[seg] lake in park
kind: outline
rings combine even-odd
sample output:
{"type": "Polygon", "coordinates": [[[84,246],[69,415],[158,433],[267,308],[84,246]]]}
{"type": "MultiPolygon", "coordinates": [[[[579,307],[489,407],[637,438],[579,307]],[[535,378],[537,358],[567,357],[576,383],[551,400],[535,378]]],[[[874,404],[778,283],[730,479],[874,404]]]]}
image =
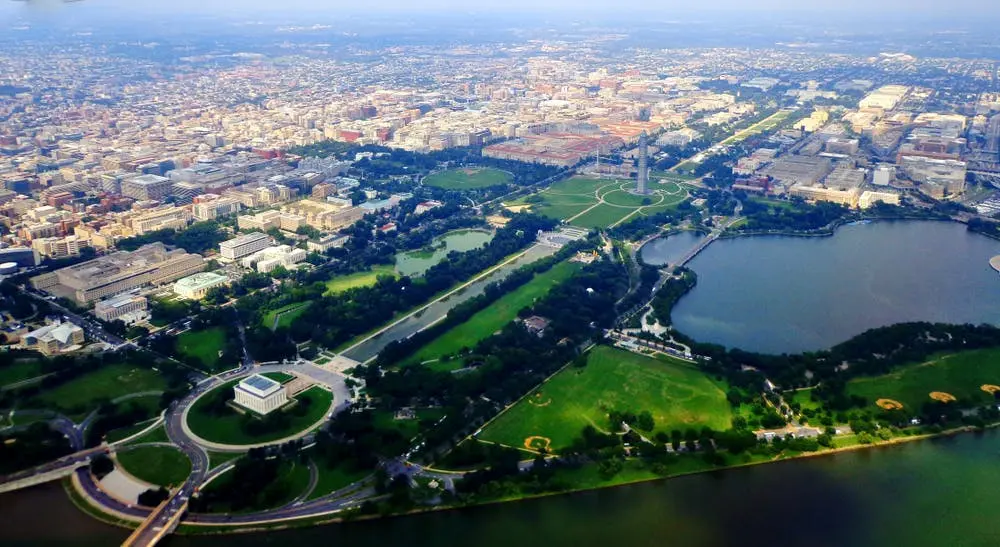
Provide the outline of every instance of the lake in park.
{"type": "Polygon", "coordinates": [[[445,234],[434,239],[432,243],[433,250],[420,250],[401,253],[396,256],[396,270],[400,275],[411,276],[420,276],[433,266],[441,262],[451,252],[463,252],[484,247],[493,237],[493,233],[482,230],[460,230],[445,234]]]}
{"type": "MultiPolygon", "coordinates": [[[[534,500],[395,518],[265,533],[224,536],[172,536],[162,543],[165,547],[249,547],[279,545],[349,545],[353,547],[417,546],[440,547],[509,547],[513,545],[543,545],[547,547],[631,546],[740,547],[772,546],[851,547],[984,547],[998,545],[1000,519],[996,519],[1000,431],[983,432],[711,473],[534,500]]],[[[91,520],[72,505],[57,482],[0,497],[0,545],[92,546],[118,545],[129,533],[91,520]]]]}
{"type": "MultiPolygon", "coordinates": [[[[989,259],[1000,253],[1000,242],[968,231],[960,223],[921,221],[887,221],[843,226],[831,237],[751,236],[716,241],[687,265],[698,274],[698,285],[679,301],[672,314],[674,327],[696,340],[765,353],[792,353],[829,348],[871,328],[909,321],[1000,324],[1000,275],[989,266],[989,259]]],[[[640,254],[647,263],[658,265],[678,259],[698,242],[699,235],[682,233],[648,243],[640,254]]]]}

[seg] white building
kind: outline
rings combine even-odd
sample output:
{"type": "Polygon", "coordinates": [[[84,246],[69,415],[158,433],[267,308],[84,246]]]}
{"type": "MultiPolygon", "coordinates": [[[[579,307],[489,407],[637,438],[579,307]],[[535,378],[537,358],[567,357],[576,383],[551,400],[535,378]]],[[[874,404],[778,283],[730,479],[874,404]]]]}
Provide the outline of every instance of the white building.
{"type": "Polygon", "coordinates": [[[238,236],[238,237],[220,243],[220,254],[225,259],[232,260],[236,260],[252,254],[270,246],[272,242],[271,237],[263,233],[256,232],[238,236]]]}
{"type": "Polygon", "coordinates": [[[895,178],[895,166],[884,164],[877,166],[874,172],[873,180],[873,184],[877,186],[889,186],[895,178]]]}
{"type": "Polygon", "coordinates": [[[280,266],[288,267],[306,259],[307,255],[305,250],[291,247],[287,245],[281,245],[264,249],[242,259],[241,263],[244,268],[256,268],[258,272],[267,273],[280,266]]]}
{"type": "Polygon", "coordinates": [[[121,320],[127,324],[131,324],[146,319],[148,315],[147,311],[148,303],[146,298],[136,294],[124,294],[96,303],[94,310],[95,314],[100,320],[108,321],[121,320]]]}
{"type": "Polygon", "coordinates": [[[201,221],[213,220],[222,217],[233,215],[239,213],[242,208],[242,203],[234,198],[210,194],[198,197],[192,207],[192,213],[195,218],[201,221]]]}
{"type": "Polygon", "coordinates": [[[235,403],[256,413],[264,415],[285,405],[288,401],[287,394],[278,382],[261,375],[253,375],[243,380],[234,388],[235,396],[235,403]]]}
{"type": "Polygon", "coordinates": [[[225,276],[209,272],[201,272],[178,280],[173,287],[173,292],[179,296],[189,299],[196,300],[204,298],[210,289],[227,284],[229,279],[225,276]]]}

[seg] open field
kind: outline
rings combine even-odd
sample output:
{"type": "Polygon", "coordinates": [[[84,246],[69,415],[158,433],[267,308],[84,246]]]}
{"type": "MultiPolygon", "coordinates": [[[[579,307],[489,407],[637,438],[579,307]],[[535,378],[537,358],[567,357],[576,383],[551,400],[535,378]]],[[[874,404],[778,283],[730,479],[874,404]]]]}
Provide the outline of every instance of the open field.
{"type": "Polygon", "coordinates": [[[389,276],[396,277],[397,275],[393,267],[386,265],[377,265],[367,271],[334,277],[326,282],[327,288],[326,295],[341,293],[354,288],[374,286],[379,276],[389,276]]]}
{"type": "MultiPolygon", "coordinates": [[[[536,298],[544,296],[553,287],[570,277],[580,269],[579,263],[563,262],[553,266],[550,270],[536,275],[531,281],[502,297],[474,315],[467,321],[449,330],[419,350],[408,362],[415,363],[430,360],[457,353],[464,348],[471,348],[516,318],[518,311],[532,304],[536,298]]],[[[454,367],[459,366],[460,362],[454,361],[454,367]]]]}
{"type": "MultiPolygon", "coordinates": [[[[222,444],[247,445],[274,441],[296,434],[322,419],[329,409],[333,397],[330,392],[318,387],[311,387],[295,397],[301,405],[303,400],[309,399],[311,403],[306,414],[302,416],[294,416],[287,410],[278,410],[271,412],[287,412],[288,424],[282,429],[258,435],[250,435],[243,430],[241,423],[245,420],[254,419],[227,407],[225,413],[217,416],[208,411],[212,395],[205,395],[192,406],[187,417],[188,425],[193,433],[206,440],[222,444]]],[[[234,380],[214,389],[231,391],[238,380],[234,380]]]]}
{"type": "Polygon", "coordinates": [[[220,352],[224,349],[226,341],[225,330],[221,327],[214,327],[200,331],[188,331],[183,333],[177,338],[176,347],[177,352],[183,356],[195,358],[208,368],[213,369],[219,364],[220,352]]]}
{"type": "Polygon", "coordinates": [[[650,183],[651,194],[646,197],[630,193],[636,182],[623,179],[605,179],[585,177],[575,177],[559,182],[535,194],[508,204],[514,206],[530,206],[531,210],[541,215],[559,219],[584,228],[602,228],[610,226],[632,215],[650,211],[661,211],[671,208],[685,199],[688,193],[676,182],[671,181],[661,184],[654,180],[650,183]]]}
{"type": "Polygon", "coordinates": [[[874,408],[878,399],[890,399],[902,403],[905,411],[918,411],[924,403],[932,402],[930,392],[941,392],[950,394],[962,400],[985,404],[995,400],[993,395],[981,389],[985,385],[1000,385],[1000,349],[994,348],[934,356],[927,362],[902,367],[891,373],[882,376],[852,379],[847,386],[847,394],[865,397],[874,408]]]}
{"type": "Polygon", "coordinates": [[[308,496],[307,500],[312,500],[324,496],[361,480],[372,473],[370,470],[364,470],[358,471],[346,468],[348,467],[342,464],[335,467],[327,467],[325,463],[321,462],[315,462],[318,470],[318,476],[316,486],[312,493],[308,496]]]}
{"type": "Polygon", "coordinates": [[[68,411],[73,414],[81,412],[85,414],[95,409],[101,400],[109,400],[133,393],[166,389],[166,383],[158,373],[148,368],[141,368],[125,362],[106,366],[41,393],[36,400],[48,408],[68,411]]]}
{"type": "MultiPolygon", "coordinates": [[[[285,461],[281,465],[274,480],[265,486],[259,493],[255,503],[250,506],[234,511],[224,502],[213,504],[212,513],[230,513],[237,514],[248,513],[266,509],[281,507],[289,503],[305,492],[309,485],[310,473],[307,465],[298,461],[285,461]]],[[[226,473],[205,487],[205,492],[225,490],[232,479],[232,473],[226,473]]]]}
{"type": "Polygon", "coordinates": [[[651,412],[655,421],[655,432],[708,426],[716,430],[725,430],[731,426],[732,413],[722,386],[694,367],[678,360],[649,358],[606,346],[598,346],[591,351],[585,368],[568,367],[534,390],[481,432],[479,439],[520,448],[529,442],[536,447],[547,444],[553,452],[568,447],[588,424],[607,432],[610,426],[607,415],[609,411],[651,412]]]}
{"type": "Polygon", "coordinates": [[[775,128],[782,122],[793,114],[794,110],[780,110],[774,114],[736,133],[719,143],[723,145],[728,145],[741,142],[751,136],[775,128]]]}
{"type": "Polygon", "coordinates": [[[0,386],[3,386],[36,377],[42,374],[41,361],[29,360],[15,362],[0,368],[0,386]]]}
{"type": "Polygon", "coordinates": [[[469,169],[454,169],[438,172],[423,178],[423,184],[448,190],[468,190],[485,188],[509,183],[512,179],[510,174],[496,169],[486,168],[473,168],[469,169]]]}
{"type": "Polygon", "coordinates": [[[120,465],[130,474],[144,481],[161,486],[177,485],[183,482],[191,472],[191,462],[179,449],[163,446],[144,446],[120,452],[116,456],[120,465]]]}
{"type": "Polygon", "coordinates": [[[263,325],[273,330],[279,327],[289,327],[294,320],[308,309],[312,302],[296,302],[268,312],[264,314],[261,320],[263,325]]]}

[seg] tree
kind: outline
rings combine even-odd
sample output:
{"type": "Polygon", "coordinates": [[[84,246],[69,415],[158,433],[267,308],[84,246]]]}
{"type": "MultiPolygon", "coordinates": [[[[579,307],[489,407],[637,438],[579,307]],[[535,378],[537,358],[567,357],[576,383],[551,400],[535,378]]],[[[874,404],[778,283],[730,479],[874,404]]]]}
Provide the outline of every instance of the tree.
{"type": "Polygon", "coordinates": [[[156,507],[159,505],[169,497],[169,491],[165,488],[161,486],[161,487],[155,489],[151,488],[141,493],[138,497],[138,504],[149,507],[156,507]]]}
{"type": "Polygon", "coordinates": [[[115,467],[113,462],[106,454],[100,454],[91,459],[90,470],[98,479],[101,479],[113,471],[115,467]]]}

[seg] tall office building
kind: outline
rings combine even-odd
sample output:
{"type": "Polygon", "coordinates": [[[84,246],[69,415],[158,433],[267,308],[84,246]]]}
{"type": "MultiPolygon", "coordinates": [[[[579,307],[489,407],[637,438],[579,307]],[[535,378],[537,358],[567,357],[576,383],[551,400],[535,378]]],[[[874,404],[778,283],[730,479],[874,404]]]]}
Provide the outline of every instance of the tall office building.
{"type": "Polygon", "coordinates": [[[638,160],[639,161],[638,168],[636,193],[641,194],[648,194],[648,135],[644,130],[639,137],[638,150],[639,155],[638,160]]]}

